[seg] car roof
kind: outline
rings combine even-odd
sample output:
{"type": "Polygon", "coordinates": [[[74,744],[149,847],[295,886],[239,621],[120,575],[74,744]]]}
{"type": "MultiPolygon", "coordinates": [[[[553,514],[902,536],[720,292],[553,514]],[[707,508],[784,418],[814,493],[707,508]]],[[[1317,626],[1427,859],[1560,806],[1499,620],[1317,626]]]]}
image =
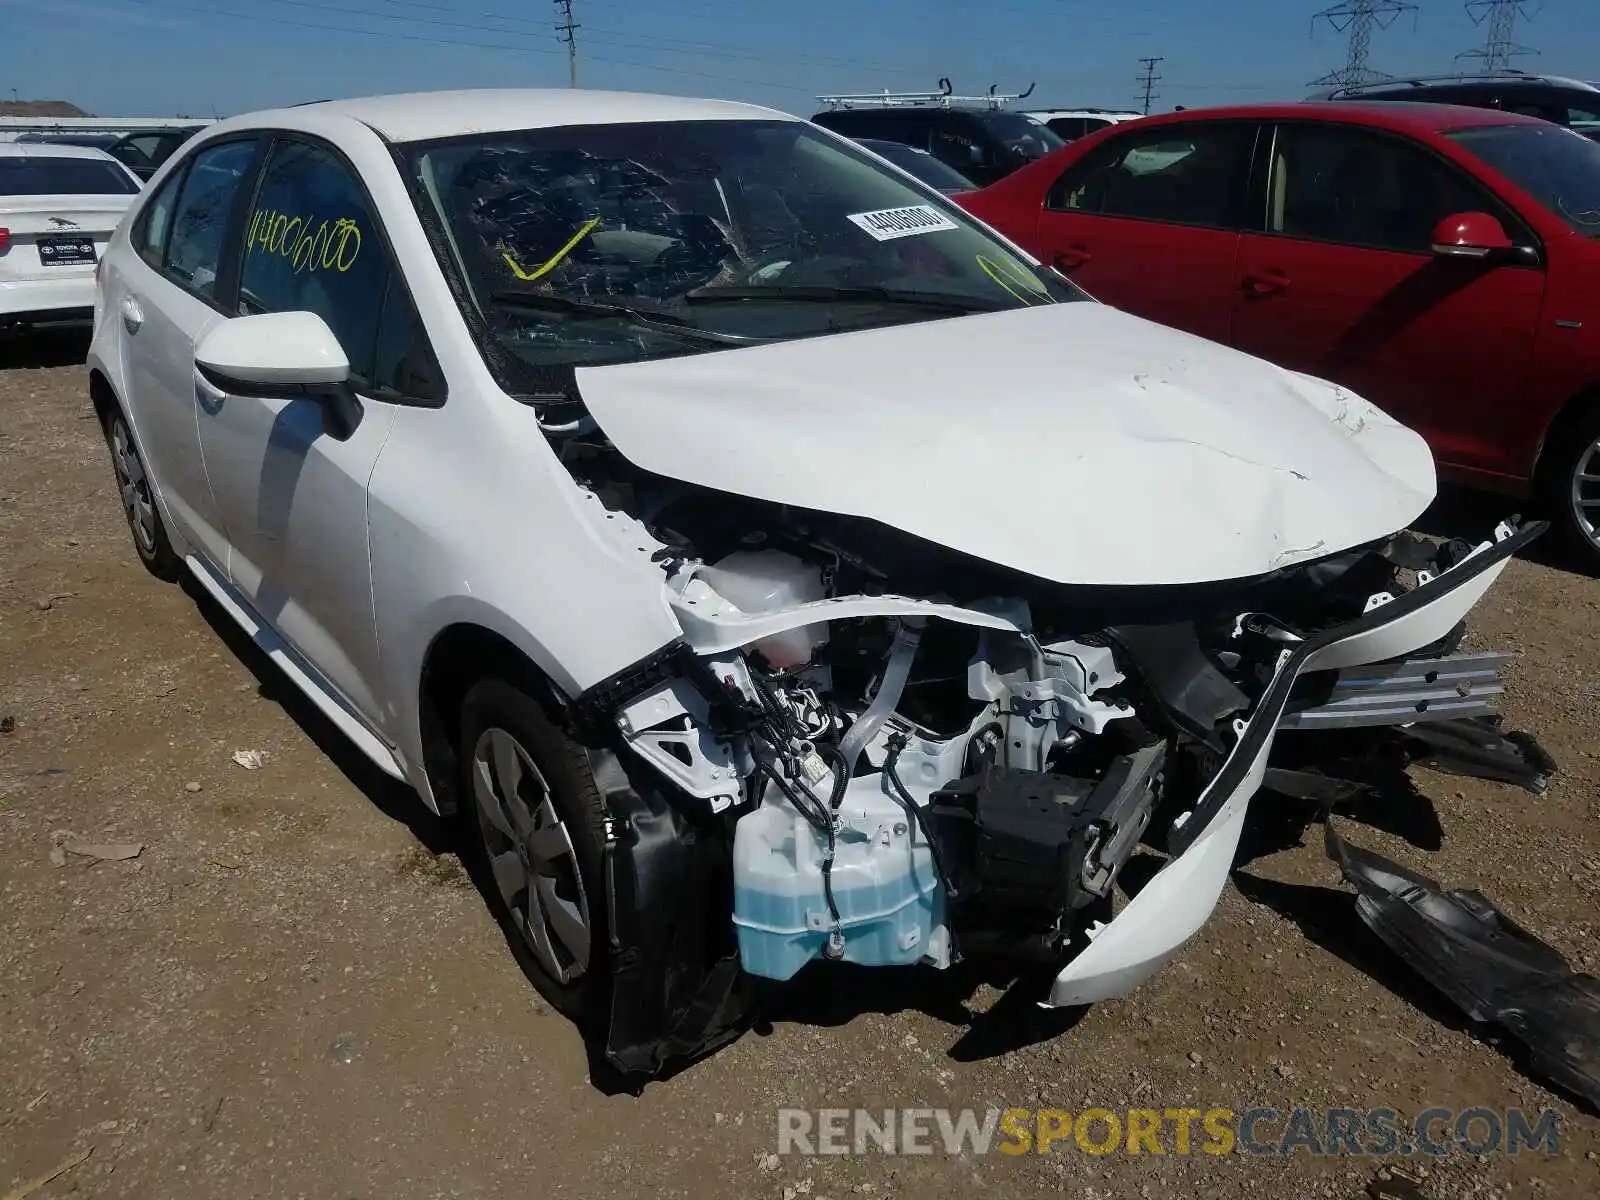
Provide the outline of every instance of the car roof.
{"type": "Polygon", "coordinates": [[[1379,80],[1372,83],[1327,89],[1312,98],[1319,99],[1342,97],[1357,99],[1364,94],[1396,94],[1414,92],[1421,94],[1431,90],[1523,88],[1530,89],[1567,89],[1583,92],[1600,92],[1600,85],[1574,78],[1521,72],[1509,72],[1503,74],[1427,76],[1401,77],[1379,80]]]}
{"type": "Polygon", "coordinates": [[[1071,118],[1075,117],[1117,119],[1143,118],[1144,114],[1131,110],[1118,110],[1099,108],[1058,108],[1056,109],[1032,109],[1024,110],[1026,115],[1041,119],[1071,118]]]}
{"type": "Polygon", "coordinates": [[[884,148],[900,151],[907,151],[927,157],[933,157],[929,151],[909,144],[882,138],[858,138],[854,140],[857,144],[882,154],[884,148]]]}
{"type": "Polygon", "coordinates": [[[349,117],[370,127],[392,142],[406,142],[547,127],[663,121],[739,120],[798,120],[789,114],[750,104],[637,93],[564,89],[478,89],[470,90],[406,93],[326,101],[285,109],[245,114],[222,123],[233,129],[284,123],[293,126],[300,115],[316,113],[349,117]]]}
{"type": "Polygon", "coordinates": [[[1459,129],[1505,124],[1546,125],[1541,119],[1498,110],[1466,106],[1397,101],[1292,101],[1288,102],[1189,109],[1140,119],[1140,127],[1228,119],[1322,121],[1350,123],[1407,131],[1442,132],[1459,129]]]}
{"type": "Polygon", "coordinates": [[[86,159],[109,162],[120,166],[119,161],[105,151],[96,147],[59,143],[48,143],[0,142],[0,157],[48,158],[55,159],[65,158],[86,159]]]}

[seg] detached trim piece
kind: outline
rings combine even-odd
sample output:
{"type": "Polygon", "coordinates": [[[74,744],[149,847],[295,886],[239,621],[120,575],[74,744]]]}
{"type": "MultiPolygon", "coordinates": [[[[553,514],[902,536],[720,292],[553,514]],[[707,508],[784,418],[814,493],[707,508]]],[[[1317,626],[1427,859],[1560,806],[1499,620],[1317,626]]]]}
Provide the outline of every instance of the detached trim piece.
{"type": "Polygon", "coordinates": [[[1475,1022],[1499,1024],[1527,1048],[1529,1064],[1538,1075],[1600,1108],[1600,978],[1576,972],[1559,952],[1511,920],[1478,890],[1445,889],[1436,881],[1341,839],[1330,817],[1325,823],[1325,851],[1358,892],[1357,910],[1363,922],[1402,959],[1475,1022]]]}
{"type": "Polygon", "coordinates": [[[1364,663],[1359,648],[1376,632],[1422,610],[1503,563],[1547,531],[1550,523],[1533,521],[1453,567],[1439,577],[1365,613],[1362,617],[1300,643],[1281,665],[1250,718],[1245,731],[1196,808],[1169,832],[1169,850],[1175,857],[1188,850],[1254,768],[1256,760],[1275,735],[1301,671],[1326,668],[1335,669],[1364,663]],[[1334,660],[1318,663],[1319,656],[1334,660]]]}

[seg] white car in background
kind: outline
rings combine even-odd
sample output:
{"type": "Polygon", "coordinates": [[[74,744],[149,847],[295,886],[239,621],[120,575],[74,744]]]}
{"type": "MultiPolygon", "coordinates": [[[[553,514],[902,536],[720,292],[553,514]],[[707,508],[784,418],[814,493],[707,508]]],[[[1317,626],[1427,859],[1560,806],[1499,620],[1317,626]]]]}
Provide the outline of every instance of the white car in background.
{"type": "Polygon", "coordinates": [[[114,230],[141,189],[141,182],[134,174],[104,151],[86,147],[20,142],[0,143],[0,326],[89,318],[95,298],[95,268],[114,230]]]}
{"type": "MultiPolygon", "coordinates": [[[[1538,528],[1511,528],[1449,557],[1398,556],[1396,535],[1434,499],[1434,462],[1421,438],[1345,390],[1099,305],[926,186],[830,132],[772,110],[724,102],[562,90],[452,93],[335,101],[227,119],[207,129],[158,172],[106,253],[89,378],[139,555],[160,576],[189,572],[354,744],[437,812],[470,814],[483,884],[528,972],[555,1002],[598,1031],[618,1068],[648,1072],[738,1032],[754,978],[785,980],[812,959],[943,968],[980,949],[1051,965],[1053,1005],[1124,995],[1191,938],[1215,906],[1282,720],[1304,717],[1296,680],[1417,653],[1436,671],[1461,620],[1538,528]],[[1112,883],[1142,840],[1172,860],[1113,918],[1112,883]]],[[[1341,711],[1363,708],[1364,665],[1341,711]]]]}
{"type": "Polygon", "coordinates": [[[1029,110],[1024,114],[1044,124],[1065,141],[1071,142],[1110,126],[1140,119],[1144,114],[1131,110],[1115,110],[1095,108],[1077,109],[1045,109],[1029,110]]]}

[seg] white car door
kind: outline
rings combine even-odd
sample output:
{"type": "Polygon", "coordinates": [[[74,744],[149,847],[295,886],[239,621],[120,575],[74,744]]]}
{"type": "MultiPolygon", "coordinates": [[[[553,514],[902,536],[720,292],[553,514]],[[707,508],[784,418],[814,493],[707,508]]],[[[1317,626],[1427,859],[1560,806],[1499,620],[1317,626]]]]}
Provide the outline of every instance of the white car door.
{"type": "Polygon", "coordinates": [[[378,656],[367,539],[367,486],[396,414],[415,357],[420,328],[364,189],[342,157],[322,145],[285,136],[277,140],[265,164],[252,206],[242,221],[236,314],[310,310],[323,318],[340,341],[351,364],[359,418],[348,431],[328,421],[323,400],[305,397],[266,398],[223,394],[196,375],[197,384],[206,394],[200,410],[200,440],[211,485],[231,544],[229,579],[263,618],[375,729],[384,725],[377,700],[378,656]]]}
{"type": "Polygon", "coordinates": [[[183,171],[173,174],[140,214],[130,235],[137,258],[122,256],[106,290],[109,320],[121,321],[124,337],[120,340],[129,393],[125,399],[146,466],[153,477],[179,535],[226,571],[228,546],[201,457],[197,421],[198,404],[193,347],[208,327],[221,318],[216,293],[227,220],[255,152],[256,138],[211,144],[193,156],[183,171]]]}

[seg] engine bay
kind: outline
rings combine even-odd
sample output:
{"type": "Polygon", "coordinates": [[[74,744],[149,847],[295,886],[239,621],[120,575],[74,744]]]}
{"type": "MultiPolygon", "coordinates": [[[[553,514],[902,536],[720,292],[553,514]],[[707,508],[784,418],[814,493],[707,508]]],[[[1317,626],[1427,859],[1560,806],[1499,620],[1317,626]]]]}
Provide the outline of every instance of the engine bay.
{"type": "MultiPolygon", "coordinates": [[[[1466,543],[1434,545],[1403,535],[1249,580],[1165,588],[1072,587],[1026,576],[864,519],[773,504],[662,478],[632,466],[580,419],[558,444],[563,462],[613,522],[623,521],[650,550],[695,653],[619,706],[614,721],[629,748],[693,802],[733,828],[733,922],[745,971],[783,981],[817,958],[875,966],[926,964],[944,968],[968,953],[996,953],[1039,962],[1061,962],[1111,914],[1113,885],[1141,844],[1163,853],[1229,755],[1290,646],[1359,617],[1470,555],[1466,543]]],[[[1459,629],[1419,654],[1453,652],[1459,629]]]]}

